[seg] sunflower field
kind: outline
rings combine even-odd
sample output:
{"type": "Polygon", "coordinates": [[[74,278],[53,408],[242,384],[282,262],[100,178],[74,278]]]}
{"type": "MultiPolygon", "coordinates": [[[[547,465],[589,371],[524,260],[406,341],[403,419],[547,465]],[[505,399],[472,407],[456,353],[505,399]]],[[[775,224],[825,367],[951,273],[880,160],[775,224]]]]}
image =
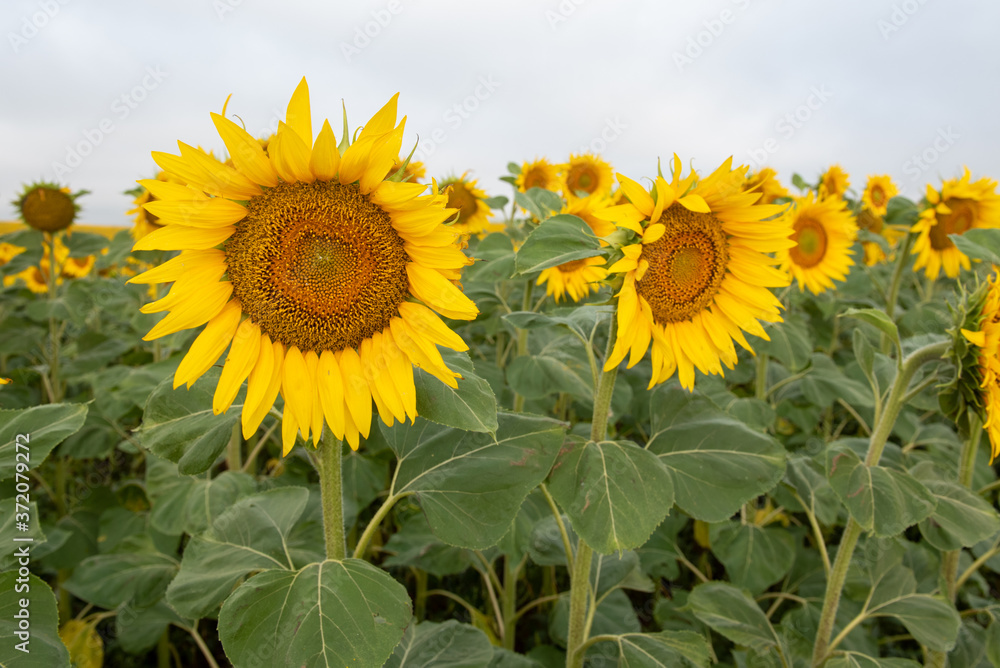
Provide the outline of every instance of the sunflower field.
{"type": "Polygon", "coordinates": [[[59,183],[32,182],[13,203],[22,222],[0,238],[0,667],[491,667],[976,668],[1000,665],[1000,483],[992,460],[1000,450],[1000,203],[997,180],[969,171],[929,184],[920,202],[904,198],[888,175],[852,176],[836,165],[810,179],[726,162],[703,170],[692,157],[650,155],[648,173],[623,175],[593,152],[512,162],[496,187],[456,174],[431,176],[405,144],[395,95],[364,125],[316,119],[302,78],[274,135],[255,138],[230,104],[213,114],[218,153],[179,141],[176,151],[153,150],[149,179],[137,172],[132,229],[114,230],[73,225],[87,194],[59,183]]]}

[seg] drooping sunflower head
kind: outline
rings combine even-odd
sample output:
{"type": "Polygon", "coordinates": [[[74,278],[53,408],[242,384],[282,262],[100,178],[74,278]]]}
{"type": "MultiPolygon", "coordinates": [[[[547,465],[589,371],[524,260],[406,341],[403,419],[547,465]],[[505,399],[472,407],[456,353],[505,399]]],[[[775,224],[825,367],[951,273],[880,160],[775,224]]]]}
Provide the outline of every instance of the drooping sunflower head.
{"type": "Polygon", "coordinates": [[[734,342],[753,352],[743,332],[768,338],[760,322],[779,322],[781,304],[769,289],[788,285],[788,274],[774,267],[775,260],[768,255],[790,246],[791,222],[780,214],[784,206],[758,204],[760,193],[746,189],[746,166],[733,169],[731,158],[705,179],[693,171],[682,180],[680,159],[674,155],[672,181],[658,175],[649,190],[620,173],[617,178],[628,202],[605,209],[597,215],[635,234],[634,242],[621,248],[624,257],[609,268],[609,273],[624,274],[623,286],[617,296],[617,341],[605,367],[611,369],[629,355],[629,368],[638,362],[650,347],[653,371],[650,386],[664,382],[676,372],[683,387],[693,388],[695,368],[706,374],[723,374],[723,365],[732,369],[738,359],[734,342]]]}
{"type": "Polygon", "coordinates": [[[447,207],[458,210],[458,215],[451,227],[457,232],[467,237],[473,235],[483,236],[488,233],[503,229],[503,225],[489,222],[493,215],[486,201],[486,193],[481,189],[477,187],[477,181],[467,178],[467,173],[459,177],[450,177],[441,181],[440,186],[443,193],[448,196],[447,207]]]}
{"type": "Polygon", "coordinates": [[[888,203],[891,198],[897,195],[899,191],[888,175],[871,175],[868,178],[862,197],[862,204],[878,216],[885,216],[887,211],[888,203]]]}
{"type": "Polygon", "coordinates": [[[1000,227],[1000,196],[997,192],[997,181],[985,177],[973,182],[967,167],[961,179],[945,180],[940,191],[927,186],[925,207],[911,231],[918,235],[914,242],[912,252],[918,256],[914,264],[914,271],[924,268],[927,278],[936,279],[942,268],[948,278],[956,278],[962,269],[971,269],[970,259],[956,247],[948,237],[952,234],[963,234],[971,229],[1000,227]]]}
{"type": "Polygon", "coordinates": [[[589,153],[577,155],[571,155],[568,163],[562,166],[563,193],[567,200],[579,199],[594,196],[602,196],[610,194],[613,183],[613,171],[611,165],[596,155],[589,153]]]}
{"type": "Polygon", "coordinates": [[[317,442],[325,427],[354,446],[369,433],[373,402],[386,424],[416,417],[414,364],[455,388],[458,375],[445,365],[437,345],[464,351],[468,346],[438,318],[474,319],[478,311],[456,284],[462,268],[471,263],[461,250],[457,233],[442,224],[455,213],[435,186],[388,181],[385,177],[399,153],[405,120],[396,125],[396,95],[340,150],[328,120],[314,135],[307,84],[304,78],[291,97],[285,119],[265,151],[257,140],[223,114],[211,116],[232,158],[231,167],[180,141],[180,155],[153,152],[155,162],[186,185],[155,180],[141,182],[158,199],[143,206],[165,225],[136,243],[135,250],[181,250],[180,255],[131,280],[138,283],[174,282],[166,297],[143,307],[143,313],[169,312],[145,337],[147,341],[187,328],[206,325],[177,369],[173,385],[192,384],[229,348],[212,404],[216,414],[228,410],[244,380],[249,380],[241,420],[246,437],[255,432],[280,392],[285,400],[281,433],[286,454],[300,432],[317,442]]]}
{"type": "Polygon", "coordinates": [[[828,168],[821,177],[818,190],[820,197],[840,197],[845,194],[850,184],[849,180],[849,176],[840,166],[835,164],[828,168]]]}
{"type": "Polygon", "coordinates": [[[969,295],[960,287],[964,297],[956,311],[956,328],[951,331],[953,338],[951,360],[956,369],[955,378],[940,395],[942,407],[946,415],[957,422],[967,432],[969,418],[976,414],[989,435],[991,444],[991,463],[1000,452],[1000,285],[997,281],[998,268],[994,266],[990,279],[969,295]]]}
{"type": "Polygon", "coordinates": [[[834,289],[834,280],[844,281],[853,263],[851,247],[857,236],[857,223],[845,200],[838,196],[829,196],[816,199],[810,191],[803,197],[793,198],[794,207],[785,214],[792,224],[794,245],[779,252],[777,257],[783,270],[789,271],[796,280],[801,290],[807,289],[815,295],[829,289],[834,289]]]}
{"type": "Polygon", "coordinates": [[[30,227],[43,232],[54,233],[68,228],[74,221],[80,209],[76,200],[88,191],[72,193],[69,188],[53,183],[40,181],[25,186],[20,196],[12,202],[16,206],[21,220],[30,227]]]}
{"type": "Polygon", "coordinates": [[[746,185],[749,190],[757,190],[762,194],[758,204],[770,204],[779,198],[786,198],[790,196],[789,192],[780,182],[777,178],[777,173],[773,168],[766,167],[755,173],[748,173],[747,178],[746,185]]]}
{"type": "Polygon", "coordinates": [[[533,187],[556,191],[560,190],[561,185],[558,166],[551,164],[545,157],[531,162],[525,162],[515,180],[515,184],[519,191],[526,192],[533,187]]]}
{"type": "Polygon", "coordinates": [[[581,300],[591,293],[599,291],[600,283],[608,276],[608,271],[604,267],[606,259],[602,256],[596,256],[572,261],[541,271],[536,282],[537,285],[546,285],[546,293],[558,302],[566,295],[574,302],[581,300]]]}

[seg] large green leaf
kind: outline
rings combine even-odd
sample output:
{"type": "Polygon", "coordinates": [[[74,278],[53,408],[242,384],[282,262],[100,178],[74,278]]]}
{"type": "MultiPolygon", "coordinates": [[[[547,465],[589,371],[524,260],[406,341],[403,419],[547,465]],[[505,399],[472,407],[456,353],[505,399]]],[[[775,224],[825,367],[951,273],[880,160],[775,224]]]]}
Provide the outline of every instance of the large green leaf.
{"type": "Polygon", "coordinates": [[[993,264],[1000,264],[1000,230],[984,228],[971,229],[961,234],[952,234],[947,236],[960,251],[971,258],[987,261],[993,264]]]}
{"type": "Polygon", "coordinates": [[[930,544],[943,551],[957,550],[963,547],[970,547],[996,534],[1000,529],[1000,518],[992,505],[966,488],[954,482],[927,480],[923,482],[938,501],[933,513],[919,524],[920,531],[930,544]]]}
{"type": "Polygon", "coordinates": [[[705,397],[696,392],[690,393],[674,385],[666,385],[654,392],[651,398],[652,431],[647,446],[649,451],[659,456],[673,477],[677,505],[694,518],[710,522],[727,520],[743,503],[772,489],[782,478],[785,467],[785,450],[776,440],[765,434],[753,430],[725,413],[705,397]]]}
{"type": "Polygon", "coordinates": [[[745,646],[759,652],[764,652],[780,644],[779,638],[762,610],[745,592],[727,583],[719,582],[710,582],[696,586],[688,598],[688,604],[697,618],[725,637],[740,645],[745,646]]]}
{"type": "Polygon", "coordinates": [[[849,652],[829,659],[824,665],[825,668],[920,668],[921,664],[913,660],[897,658],[875,658],[855,652],[849,652]]]}
{"type": "Polygon", "coordinates": [[[475,549],[485,548],[495,544],[507,531],[526,495],[546,477],[563,441],[563,427],[553,419],[500,412],[495,439],[491,434],[459,431],[418,418],[413,425],[399,424],[391,428],[380,423],[385,438],[399,459],[392,492],[396,494],[415,494],[435,535],[448,544],[475,549]]]}
{"type": "Polygon", "coordinates": [[[286,569],[290,571],[305,563],[323,558],[315,549],[321,544],[318,530],[314,528],[312,546],[298,545],[293,542],[294,530],[309,501],[308,490],[298,487],[282,487],[242,499],[215,520],[210,530],[193,538],[186,546],[178,573],[167,591],[168,602],[182,615],[198,619],[206,615],[228,596],[238,581],[253,571],[268,569],[286,569]]]}
{"type": "Polygon", "coordinates": [[[400,529],[393,534],[387,542],[383,550],[391,556],[382,562],[383,567],[404,566],[413,566],[419,568],[436,577],[440,577],[461,573],[471,565],[470,552],[464,549],[445,544],[432,533],[425,517],[419,514],[414,514],[403,523],[400,529]]]}
{"type": "Polygon", "coordinates": [[[731,582],[755,595],[762,593],[771,585],[783,578],[791,568],[795,558],[795,542],[792,534],[782,528],[757,526],[750,524],[730,523],[712,531],[711,550],[726,568],[726,572],[731,582]]]}
{"type": "Polygon", "coordinates": [[[262,664],[303,668],[327,668],[349,666],[360,668],[379,668],[390,656],[413,618],[407,590],[386,572],[360,559],[312,563],[298,571],[272,570],[259,573],[242,584],[225,602],[219,616],[219,634],[227,656],[236,668],[251,668],[262,664]]]}
{"type": "Polygon", "coordinates": [[[833,405],[839,398],[856,407],[869,407],[873,405],[873,398],[870,389],[860,382],[848,377],[828,356],[818,353],[811,356],[812,365],[807,374],[799,382],[802,393],[813,405],[823,408],[833,405]]]}
{"type": "Polygon", "coordinates": [[[936,506],[937,500],[927,487],[908,473],[880,466],[868,466],[848,447],[842,444],[833,444],[827,448],[827,470],[831,486],[850,513],[863,529],[874,532],[876,536],[883,537],[894,536],[931,515],[936,506]]]}
{"type": "Polygon", "coordinates": [[[488,637],[480,630],[467,624],[462,624],[454,620],[450,620],[443,623],[425,622],[409,625],[401,640],[385,664],[385,668],[480,668],[488,664],[493,656],[493,649],[488,637]]]}
{"type": "Polygon", "coordinates": [[[0,545],[10,546],[10,549],[4,549],[0,554],[0,572],[17,565],[18,558],[15,553],[21,545],[26,545],[32,550],[46,541],[45,536],[41,529],[41,524],[36,503],[32,501],[25,507],[16,507],[17,498],[13,496],[5,499],[0,499],[0,507],[3,511],[0,515],[0,545]],[[27,530],[19,529],[22,525],[27,525],[27,530]],[[22,523],[24,519],[23,514],[27,514],[27,521],[22,523]]]}
{"type": "Polygon", "coordinates": [[[417,402],[417,414],[426,419],[448,426],[469,431],[494,433],[497,429],[496,400],[488,382],[476,375],[467,353],[443,350],[442,357],[449,368],[462,374],[462,378],[457,380],[458,387],[453,389],[418,368],[414,374],[417,402]]]}
{"type": "Polygon", "coordinates": [[[178,464],[178,470],[185,474],[199,474],[209,469],[230,441],[234,425],[239,421],[245,389],[241,389],[237,399],[227,412],[217,415],[213,411],[213,396],[221,371],[214,366],[188,390],[184,385],[174,390],[172,376],[161,382],[149,397],[146,403],[142,427],[138,432],[142,445],[157,455],[178,464]]]}
{"type": "Polygon", "coordinates": [[[552,472],[549,487],[552,495],[570,518],[574,529],[597,552],[605,554],[638,547],[647,541],[655,528],[666,516],[674,502],[673,486],[670,474],[656,455],[628,441],[571,442],[565,445],[552,472]]]}
{"type": "Polygon", "coordinates": [[[820,523],[828,525],[832,524],[836,521],[840,506],[839,500],[829,483],[823,470],[823,466],[813,458],[800,455],[793,455],[789,457],[785,481],[794,488],[811,512],[815,514],[820,523]]]}
{"type": "Polygon", "coordinates": [[[27,464],[28,470],[34,469],[41,464],[52,450],[61,442],[82,427],[86,419],[88,408],[86,404],[52,404],[17,410],[0,410],[0,481],[15,476],[17,462],[27,464]]]}
{"type": "Polygon", "coordinates": [[[795,315],[790,315],[785,321],[768,327],[766,331],[771,341],[752,337],[752,347],[760,354],[767,354],[779,360],[788,369],[792,371],[798,371],[804,368],[809,362],[813,349],[813,345],[807,324],[802,317],[795,315]]]}
{"type": "Polygon", "coordinates": [[[609,643],[617,647],[617,668],[707,668],[711,663],[710,647],[703,636],[691,631],[662,631],[657,633],[629,633],[619,635],[605,642],[594,646],[595,650],[606,650],[609,643]]]}
{"type": "Polygon", "coordinates": [[[522,275],[538,271],[572,261],[600,255],[600,243],[584,220],[574,215],[562,214],[547,219],[531,232],[516,254],[515,265],[517,273],[522,275]]]}
{"type": "Polygon", "coordinates": [[[863,321],[875,327],[888,337],[895,345],[897,349],[901,349],[900,339],[898,329],[896,325],[893,321],[884,311],[876,309],[860,309],[850,308],[843,312],[840,316],[856,318],[863,321]]]}
{"type": "Polygon", "coordinates": [[[933,650],[948,652],[954,647],[961,623],[961,619],[955,607],[942,598],[921,594],[912,593],[894,597],[868,611],[869,616],[890,616],[896,618],[910,633],[917,641],[933,650]]]}
{"type": "Polygon", "coordinates": [[[176,574],[178,566],[176,559],[155,549],[147,535],[142,534],[128,539],[113,552],[89,557],[80,564],[65,583],[66,588],[77,597],[103,608],[112,609],[130,600],[140,607],[146,607],[152,605],[162,598],[167,586],[176,574]]]}
{"type": "Polygon", "coordinates": [[[153,505],[150,515],[150,522],[157,530],[174,535],[184,533],[195,535],[205,530],[215,518],[241,498],[255,491],[256,484],[252,476],[243,472],[226,471],[211,480],[178,474],[176,465],[149,454],[147,458],[146,486],[153,505]]]}
{"type": "Polygon", "coordinates": [[[170,624],[192,626],[194,621],[183,618],[170,608],[162,598],[155,605],[143,608],[128,604],[118,607],[115,619],[115,631],[117,640],[125,651],[134,654],[145,654],[155,645],[170,624]]]}
{"type": "Polygon", "coordinates": [[[0,573],[0,666],[7,668],[70,668],[70,659],[68,651],[58,635],[59,622],[55,596],[45,582],[33,574],[21,575],[16,571],[0,573]],[[30,627],[26,630],[18,626],[24,618],[30,627]],[[24,601],[29,602],[26,608],[20,604],[24,601]]]}

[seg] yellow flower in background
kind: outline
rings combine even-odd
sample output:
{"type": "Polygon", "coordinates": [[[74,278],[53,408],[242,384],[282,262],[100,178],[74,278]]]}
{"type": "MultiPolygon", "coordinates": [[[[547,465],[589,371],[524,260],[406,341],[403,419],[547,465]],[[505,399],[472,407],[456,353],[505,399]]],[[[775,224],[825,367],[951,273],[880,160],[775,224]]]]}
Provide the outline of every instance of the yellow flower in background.
{"type": "Polygon", "coordinates": [[[23,222],[36,230],[52,233],[66,229],[73,223],[79,210],[79,206],[76,202],[77,198],[87,193],[87,191],[72,193],[69,188],[46,182],[37,182],[24,187],[18,199],[13,201],[23,222]]]}
{"type": "MultiPolygon", "coordinates": [[[[597,195],[586,198],[575,198],[568,200],[561,213],[575,215],[585,221],[596,237],[605,237],[615,232],[617,228],[614,223],[600,218],[597,213],[613,205],[615,201],[608,195],[597,195]]],[[[608,245],[603,241],[601,245],[608,245]]]]}
{"type": "Polygon", "coordinates": [[[550,164],[547,159],[543,158],[530,162],[525,162],[521,167],[521,172],[516,178],[515,183],[519,191],[525,192],[534,187],[550,190],[557,191],[561,188],[561,183],[558,166],[550,164]]]}
{"type": "Polygon", "coordinates": [[[839,197],[845,194],[849,186],[849,176],[840,166],[835,164],[828,168],[828,170],[822,175],[818,189],[820,197],[839,197]]]}
{"type": "Polygon", "coordinates": [[[926,198],[927,204],[911,231],[918,235],[914,242],[912,253],[918,255],[914,265],[914,271],[924,268],[927,278],[936,279],[942,268],[948,278],[957,278],[961,269],[971,269],[970,260],[947,237],[952,234],[963,234],[971,229],[1000,227],[1000,195],[996,193],[997,181],[985,177],[973,182],[968,167],[961,178],[944,181],[940,192],[927,185],[926,198]]]}
{"type": "Polygon", "coordinates": [[[891,198],[898,195],[899,191],[888,175],[870,175],[868,179],[862,195],[862,204],[878,216],[886,216],[888,203],[891,198]]]}
{"type": "Polygon", "coordinates": [[[801,290],[807,289],[814,294],[835,288],[833,280],[845,281],[853,262],[850,249],[857,236],[857,224],[844,199],[839,196],[832,196],[815,199],[810,191],[803,197],[793,198],[794,208],[786,214],[793,228],[793,246],[780,251],[777,256],[782,270],[789,271],[796,280],[801,290]]]}
{"type": "Polygon", "coordinates": [[[745,187],[749,190],[756,190],[762,194],[758,204],[770,204],[779,198],[786,198],[790,196],[789,191],[781,184],[777,178],[777,173],[773,168],[766,167],[755,173],[748,173],[745,187]]]}
{"type": "Polygon", "coordinates": [[[563,193],[567,200],[579,199],[594,196],[602,196],[610,194],[613,184],[613,171],[611,165],[596,155],[588,153],[579,155],[571,155],[568,163],[562,166],[562,187],[563,193]]]}
{"type": "MultiPolygon", "coordinates": [[[[905,237],[906,231],[885,225],[884,217],[876,214],[866,207],[858,215],[856,221],[858,228],[883,237],[890,248],[894,247],[900,238],[905,237]]],[[[884,250],[876,241],[863,241],[864,263],[868,266],[873,266],[888,259],[884,250]]]]}
{"type": "Polygon", "coordinates": [[[546,285],[547,295],[554,297],[558,303],[567,293],[572,301],[579,301],[591,293],[599,290],[599,283],[607,277],[608,271],[604,268],[605,259],[602,255],[569,262],[541,271],[536,282],[537,285],[546,285]]]}
{"type": "MultiPolygon", "coordinates": [[[[137,240],[162,227],[158,217],[145,209],[144,205],[157,200],[149,190],[141,186],[133,201],[134,207],[127,211],[127,215],[135,215],[134,224],[130,232],[133,238],[137,240]]],[[[156,180],[184,185],[183,181],[174,176],[170,175],[165,171],[161,170],[156,176],[156,180]]]]}
{"type": "Polygon", "coordinates": [[[1000,452],[1000,285],[997,281],[998,268],[994,265],[980,315],[980,323],[978,329],[973,331],[964,328],[960,330],[964,337],[978,348],[978,373],[981,377],[980,385],[982,409],[985,414],[983,427],[989,435],[991,446],[991,464],[1000,452]]]}
{"type": "Polygon", "coordinates": [[[732,370],[738,358],[733,341],[752,352],[743,332],[769,339],[760,322],[781,322],[780,303],[768,288],[788,286],[788,274],[774,267],[775,261],[768,254],[790,247],[791,224],[787,217],[777,217],[785,208],[780,205],[759,205],[760,193],[746,190],[746,166],[733,170],[731,157],[705,179],[693,171],[681,180],[681,160],[674,155],[672,182],[659,175],[650,190],[619,173],[618,180],[629,202],[603,210],[598,215],[639,236],[638,242],[622,247],[624,257],[609,268],[609,273],[624,273],[624,283],[617,296],[618,337],[604,370],[615,367],[629,354],[628,367],[635,365],[651,347],[652,375],[650,386],[667,381],[676,371],[682,387],[693,389],[695,368],[706,374],[723,375],[723,365],[732,370]]]}
{"type": "Polygon", "coordinates": [[[394,174],[406,163],[406,166],[401,175],[399,180],[414,183],[419,183],[426,175],[426,168],[423,162],[417,161],[411,161],[407,163],[405,158],[401,157],[397,157],[392,166],[387,177],[388,178],[394,174]]]}
{"type": "MultiPolygon", "coordinates": [[[[56,279],[56,284],[61,285],[64,279],[70,279],[83,278],[90,273],[95,263],[95,256],[75,257],[69,257],[70,251],[63,241],[58,235],[55,239],[56,264],[58,272],[56,279]]],[[[49,246],[46,242],[43,246],[43,254],[38,266],[29,267],[18,273],[4,277],[4,285],[8,287],[15,284],[18,280],[22,281],[29,290],[37,294],[47,293],[49,288],[48,282],[51,265],[51,254],[49,246]]],[[[4,260],[2,248],[0,251],[0,264],[4,264],[12,257],[26,250],[9,244],[1,244],[14,253],[4,260]]]]}
{"type": "Polygon", "coordinates": [[[314,136],[307,83],[303,78],[290,99],[285,118],[265,153],[259,142],[223,114],[211,116],[235,164],[232,168],[179,141],[180,155],[153,152],[155,162],[189,186],[152,180],[142,182],[158,200],[144,206],[166,225],[135,243],[135,250],[180,250],[180,255],[130,281],[138,283],[174,282],[167,296],[142,308],[145,313],[169,312],[144,338],[149,341],[184,329],[205,326],[178,367],[173,386],[193,385],[229,347],[212,406],[217,415],[230,407],[245,379],[249,383],[241,417],[244,436],[254,434],[280,392],[285,401],[282,428],[283,451],[290,452],[299,431],[317,444],[325,424],[354,448],[369,434],[373,403],[387,425],[417,416],[413,369],[414,364],[454,388],[460,375],[446,367],[437,346],[466,351],[468,346],[438,316],[471,320],[479,311],[456,284],[462,268],[472,262],[462,252],[457,233],[442,223],[455,214],[435,187],[384,180],[400,151],[405,119],[396,125],[396,95],[365,125],[342,154],[328,120],[314,136]]]}
{"type": "Polygon", "coordinates": [[[441,191],[447,196],[447,207],[458,211],[458,219],[450,226],[458,233],[466,236],[477,235],[482,236],[491,232],[502,230],[504,224],[490,223],[493,213],[485,201],[486,193],[477,187],[477,181],[468,179],[466,173],[459,177],[454,177],[443,180],[440,184],[441,191]]]}
{"type": "Polygon", "coordinates": [[[4,265],[17,255],[25,251],[25,248],[8,243],[0,243],[0,265],[4,265]]]}

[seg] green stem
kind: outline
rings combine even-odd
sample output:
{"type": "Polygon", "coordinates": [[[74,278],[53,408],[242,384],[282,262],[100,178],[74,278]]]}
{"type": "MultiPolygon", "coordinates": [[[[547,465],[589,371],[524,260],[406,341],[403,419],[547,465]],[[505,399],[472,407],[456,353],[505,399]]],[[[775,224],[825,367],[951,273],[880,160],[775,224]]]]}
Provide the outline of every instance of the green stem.
{"type": "Polygon", "coordinates": [[[507,555],[504,558],[504,578],[502,594],[503,640],[503,648],[513,652],[515,648],[515,644],[517,617],[517,583],[522,563],[512,564],[511,556],[507,555]]]}
{"type": "Polygon", "coordinates": [[[343,560],[346,556],[343,510],[342,467],[342,444],[329,429],[324,429],[319,448],[319,472],[327,560],[343,560]]]}
{"type": "Polygon", "coordinates": [[[159,639],[157,646],[157,668],[171,668],[170,661],[170,651],[169,630],[170,626],[168,625],[164,630],[159,639]]]}
{"type": "Polygon", "coordinates": [[[757,356],[756,363],[755,390],[755,398],[763,401],[767,399],[768,393],[767,389],[769,357],[767,354],[762,353],[757,356]]]}
{"type": "Polygon", "coordinates": [[[228,444],[226,457],[227,469],[231,471],[238,471],[242,470],[242,441],[241,424],[238,420],[232,427],[231,439],[228,444]]]}
{"type": "Polygon", "coordinates": [[[426,616],[426,603],[427,595],[428,573],[420,568],[412,568],[415,579],[415,593],[413,601],[414,609],[414,616],[418,622],[424,620],[426,616]]]}
{"type": "Polygon", "coordinates": [[[369,522],[361,536],[358,540],[353,553],[353,558],[358,559],[363,558],[366,549],[382,521],[388,514],[397,501],[405,496],[405,494],[398,495],[390,495],[379,508],[375,515],[369,522]]]}
{"type": "MultiPolygon", "coordinates": [[[[876,466],[903,404],[902,400],[915,373],[923,364],[941,356],[947,352],[951,342],[946,341],[925,346],[911,353],[903,362],[870,439],[868,452],[865,459],[865,466],[876,466]]],[[[830,642],[834,627],[837,610],[851,560],[862,530],[859,524],[852,518],[845,529],[828,581],[814,647],[812,663],[814,668],[819,668],[826,659],[831,649],[830,642]]]]}
{"type": "MultiPolygon", "coordinates": [[[[970,488],[974,471],[974,466],[983,429],[977,418],[973,418],[970,425],[971,433],[963,444],[959,462],[958,481],[963,487],[970,488]]],[[[954,550],[946,553],[942,562],[942,575],[945,585],[945,594],[953,605],[956,601],[958,588],[957,584],[960,550],[954,550]]]]}
{"type": "Polygon", "coordinates": [[[886,313],[890,319],[893,319],[903,275],[909,259],[910,251],[915,234],[907,233],[899,250],[896,264],[891,281],[889,292],[887,296],[886,313]]]}
{"type": "MultiPolygon", "coordinates": [[[[527,339],[528,333],[526,329],[519,329],[517,333],[517,357],[526,355],[528,351],[527,346],[527,339]]],[[[529,279],[526,283],[522,304],[522,311],[529,311],[531,307],[531,300],[534,282],[529,279]]],[[[515,393],[513,409],[516,413],[523,411],[525,400],[524,396],[515,393]]]]}

